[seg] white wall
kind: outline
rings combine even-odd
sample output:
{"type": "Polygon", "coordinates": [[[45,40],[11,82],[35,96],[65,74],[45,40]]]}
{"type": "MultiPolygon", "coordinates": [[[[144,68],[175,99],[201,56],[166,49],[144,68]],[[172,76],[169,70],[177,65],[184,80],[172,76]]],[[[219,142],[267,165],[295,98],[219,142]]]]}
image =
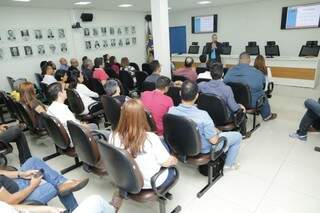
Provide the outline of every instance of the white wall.
{"type": "MultiPolygon", "coordinates": [[[[20,29],[49,28],[65,28],[67,31],[67,41],[69,52],[65,57],[68,59],[75,57],[81,61],[81,57],[85,55],[92,59],[96,57],[100,57],[106,53],[116,56],[119,61],[122,56],[127,56],[131,60],[141,65],[145,60],[145,30],[144,13],[111,11],[100,11],[96,10],[92,11],[76,11],[57,9],[18,8],[12,8],[0,7],[0,32],[12,28],[20,29]],[[137,36],[137,45],[135,46],[95,51],[85,51],[83,37],[82,38],[83,30],[81,29],[71,29],[71,26],[74,22],[73,15],[74,13],[78,20],[81,12],[89,12],[94,14],[93,22],[89,23],[81,23],[82,26],[94,27],[95,26],[106,26],[115,25],[117,26],[132,25],[136,26],[137,36]]],[[[5,76],[10,76],[14,78],[24,77],[34,82],[34,72],[40,72],[39,62],[43,60],[53,60],[58,66],[58,60],[63,55],[58,55],[56,56],[47,56],[42,58],[37,56],[28,58],[24,57],[15,59],[10,58],[0,62],[0,89],[9,90],[9,86],[5,76]]],[[[5,47],[7,48],[13,44],[6,41],[0,42],[0,47],[5,47]]],[[[20,42],[15,44],[21,46],[20,42]]]]}
{"type": "Polygon", "coordinates": [[[282,7],[315,2],[318,2],[314,0],[270,0],[266,1],[260,1],[252,3],[246,3],[193,10],[185,11],[176,11],[170,12],[170,26],[181,26],[185,25],[187,29],[187,47],[194,41],[197,41],[202,47],[207,42],[211,41],[211,34],[191,34],[191,17],[199,15],[218,14],[218,36],[220,41],[229,41],[232,46],[232,54],[238,54],[244,51],[248,41],[256,41],[260,47],[260,52],[264,55],[264,47],[267,40],[275,40],[280,47],[280,53],[284,56],[298,56],[302,44],[304,44],[308,40],[320,40],[320,28],[312,29],[290,30],[280,30],[282,7]]]}

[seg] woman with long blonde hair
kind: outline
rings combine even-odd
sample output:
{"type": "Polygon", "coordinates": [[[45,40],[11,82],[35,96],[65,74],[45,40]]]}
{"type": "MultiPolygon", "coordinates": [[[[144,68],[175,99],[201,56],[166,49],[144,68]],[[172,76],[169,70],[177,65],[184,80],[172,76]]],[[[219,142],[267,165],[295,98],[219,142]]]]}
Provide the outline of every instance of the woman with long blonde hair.
{"type": "MultiPolygon", "coordinates": [[[[168,167],[176,164],[177,160],[175,157],[170,155],[158,136],[154,133],[150,132],[150,128],[148,124],[144,108],[140,100],[132,99],[124,103],[121,112],[120,120],[116,129],[109,137],[109,143],[119,148],[125,149],[130,153],[137,163],[144,178],[144,189],[151,189],[151,177],[159,171],[161,167],[168,167]]],[[[158,186],[166,184],[166,180],[169,180],[175,174],[170,170],[160,175],[156,184],[158,186]]]]}
{"type": "Polygon", "coordinates": [[[19,85],[20,98],[20,102],[26,105],[30,110],[32,114],[33,119],[36,123],[37,127],[42,127],[42,125],[40,121],[40,113],[45,112],[46,112],[47,109],[45,105],[43,104],[37,99],[36,94],[33,83],[26,81],[28,82],[24,82],[19,85]]]}

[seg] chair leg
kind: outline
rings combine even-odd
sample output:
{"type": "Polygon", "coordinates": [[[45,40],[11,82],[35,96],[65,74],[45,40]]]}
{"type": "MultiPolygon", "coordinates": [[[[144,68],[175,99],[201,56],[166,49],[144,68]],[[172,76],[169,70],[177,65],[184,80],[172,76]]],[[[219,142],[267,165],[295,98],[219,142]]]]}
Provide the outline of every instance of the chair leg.
{"type": "Polygon", "coordinates": [[[320,152],[320,147],[316,146],[314,149],[315,151],[320,152]]]}
{"type": "MultiPolygon", "coordinates": [[[[166,204],[167,200],[164,198],[161,197],[157,200],[159,201],[160,213],[166,213],[166,204]]],[[[180,205],[179,205],[175,207],[176,208],[172,210],[171,213],[177,213],[181,211],[182,209],[180,205]]]]}
{"type": "Polygon", "coordinates": [[[217,182],[223,175],[223,172],[221,171],[219,171],[220,174],[218,176],[214,177],[213,176],[214,173],[216,173],[216,170],[219,169],[217,163],[213,162],[209,162],[208,167],[208,184],[202,189],[197,193],[197,197],[200,198],[217,182]]]}
{"type": "Polygon", "coordinates": [[[262,124],[258,123],[260,124],[256,124],[256,122],[257,114],[255,114],[257,113],[253,114],[253,126],[251,130],[250,129],[250,133],[252,133],[257,130],[260,126],[262,124]]]}
{"type": "Polygon", "coordinates": [[[60,153],[56,151],[55,153],[45,157],[44,156],[42,160],[44,161],[48,161],[48,160],[52,159],[61,155],[60,153]]]}
{"type": "Polygon", "coordinates": [[[60,174],[65,174],[73,170],[82,166],[83,164],[83,162],[80,162],[78,158],[78,157],[73,158],[75,159],[75,164],[71,165],[71,166],[64,169],[60,171],[62,173],[60,174]]]}

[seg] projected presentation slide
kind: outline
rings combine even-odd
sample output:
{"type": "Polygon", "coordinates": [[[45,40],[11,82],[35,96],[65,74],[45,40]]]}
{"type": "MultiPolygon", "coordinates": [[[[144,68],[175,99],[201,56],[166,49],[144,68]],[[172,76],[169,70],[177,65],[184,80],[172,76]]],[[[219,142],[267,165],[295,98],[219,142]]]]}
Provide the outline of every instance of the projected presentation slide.
{"type": "Polygon", "coordinates": [[[288,7],[287,14],[286,27],[287,29],[300,28],[305,28],[320,27],[320,4],[314,4],[316,5],[312,5],[298,6],[288,7]]]}
{"type": "Polygon", "coordinates": [[[214,30],[214,16],[197,16],[199,17],[195,17],[194,24],[194,29],[195,33],[200,33],[213,32],[214,30]]]}

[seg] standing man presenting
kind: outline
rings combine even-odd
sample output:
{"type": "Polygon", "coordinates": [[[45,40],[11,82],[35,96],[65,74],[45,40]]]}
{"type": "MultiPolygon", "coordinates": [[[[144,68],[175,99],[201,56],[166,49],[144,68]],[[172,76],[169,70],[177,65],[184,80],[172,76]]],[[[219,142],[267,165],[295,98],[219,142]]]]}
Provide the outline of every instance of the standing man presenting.
{"type": "Polygon", "coordinates": [[[222,52],[222,45],[218,40],[217,34],[212,34],[212,42],[210,42],[206,43],[206,52],[208,55],[208,60],[210,60],[214,63],[221,63],[221,56],[220,56],[222,52]]]}

